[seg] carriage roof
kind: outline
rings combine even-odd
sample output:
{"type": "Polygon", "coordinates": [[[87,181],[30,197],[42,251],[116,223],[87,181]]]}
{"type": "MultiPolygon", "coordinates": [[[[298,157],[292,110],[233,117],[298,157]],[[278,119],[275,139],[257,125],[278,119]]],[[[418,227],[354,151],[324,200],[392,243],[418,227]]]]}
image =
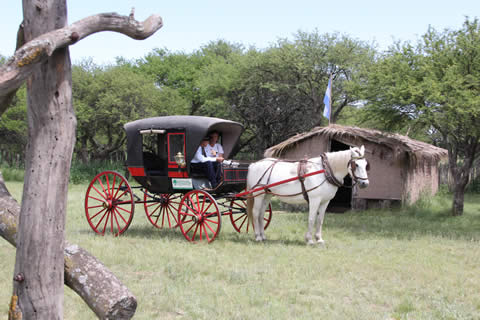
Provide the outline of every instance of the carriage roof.
{"type": "Polygon", "coordinates": [[[220,132],[222,136],[222,145],[224,149],[224,157],[228,158],[243,131],[243,125],[237,122],[213,117],[193,116],[165,116],[163,117],[155,117],[142,119],[130,122],[124,125],[127,137],[127,150],[129,162],[136,162],[141,161],[142,143],[141,131],[146,130],[185,131],[185,136],[186,160],[190,161],[193,157],[203,137],[207,135],[210,131],[216,130],[220,132]]]}

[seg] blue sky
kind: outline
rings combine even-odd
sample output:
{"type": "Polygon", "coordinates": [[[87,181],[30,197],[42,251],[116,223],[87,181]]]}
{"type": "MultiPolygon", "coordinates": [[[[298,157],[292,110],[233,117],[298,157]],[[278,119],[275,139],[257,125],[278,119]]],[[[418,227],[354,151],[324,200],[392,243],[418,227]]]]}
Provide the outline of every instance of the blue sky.
{"type": "MultiPolygon", "coordinates": [[[[69,24],[91,15],[104,12],[116,12],[123,15],[128,15],[134,6],[136,20],[143,20],[153,13],[160,14],[164,21],[164,27],[151,37],[142,41],[136,41],[119,34],[108,32],[94,34],[71,47],[72,61],[77,62],[86,57],[92,57],[93,61],[99,64],[114,62],[117,55],[130,59],[140,58],[155,48],[167,48],[168,50],[190,52],[197,49],[211,41],[221,39],[259,48],[266,48],[280,38],[290,38],[298,30],[310,32],[316,29],[321,33],[339,32],[364,41],[375,42],[381,50],[385,49],[396,40],[415,42],[420,36],[426,32],[429,25],[439,30],[446,28],[459,29],[467,16],[472,17],[480,17],[480,0],[404,0],[400,1],[376,0],[339,0],[335,1],[315,0],[298,0],[294,1],[276,0],[245,0],[239,1],[217,0],[190,1],[174,0],[68,0],[69,24]]],[[[0,27],[2,31],[0,53],[5,56],[11,55],[14,49],[17,29],[22,17],[21,0],[3,0],[0,12],[0,27]]]]}

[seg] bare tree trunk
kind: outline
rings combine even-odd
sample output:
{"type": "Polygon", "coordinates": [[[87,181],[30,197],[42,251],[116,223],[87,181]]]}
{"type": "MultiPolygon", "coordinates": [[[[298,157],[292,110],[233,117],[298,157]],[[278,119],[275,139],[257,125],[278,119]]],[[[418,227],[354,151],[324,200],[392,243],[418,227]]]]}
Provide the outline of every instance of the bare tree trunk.
{"type": "Polygon", "coordinates": [[[74,283],[76,276],[66,278],[72,287],[77,288],[84,299],[94,297],[94,302],[85,300],[100,318],[129,319],[137,306],[133,297],[134,307],[128,294],[121,295],[129,289],[108,291],[115,282],[113,274],[99,272],[96,276],[92,275],[101,265],[96,259],[93,263],[84,251],[67,245],[64,258],[64,229],[68,181],[75,137],[76,120],[73,111],[71,97],[71,67],[68,46],[93,33],[107,30],[119,32],[136,39],[146,39],[164,25],[160,16],[152,15],[142,23],[135,21],[133,11],[127,18],[113,13],[90,16],[66,28],[67,15],[66,0],[23,0],[24,22],[20,37],[26,42],[0,69],[0,115],[9,107],[11,97],[27,78],[28,129],[29,139],[26,152],[25,179],[20,217],[17,225],[7,225],[15,219],[0,210],[0,235],[15,239],[17,246],[13,292],[9,314],[9,319],[63,319],[63,306],[64,260],[65,269],[75,273],[87,294],[82,295],[81,286],[74,283]],[[84,265],[85,269],[77,268],[75,261],[84,265]],[[119,293],[121,299],[109,297],[119,293]],[[91,294],[92,290],[99,295],[91,294]]]}
{"type": "Polygon", "coordinates": [[[459,186],[456,185],[454,189],[454,195],[452,209],[452,215],[455,216],[459,216],[463,215],[464,207],[464,199],[465,187],[459,186]]]}
{"type": "MultiPolygon", "coordinates": [[[[68,47],[56,50],[44,63],[38,64],[27,81],[27,93],[28,142],[26,153],[25,179],[17,239],[17,248],[14,277],[13,296],[18,296],[16,311],[23,315],[23,319],[63,319],[63,296],[64,272],[62,266],[64,262],[64,229],[69,175],[75,137],[76,120],[71,99],[71,66],[68,47]]],[[[24,20],[24,34],[26,42],[55,29],[65,27],[67,20],[66,0],[48,0],[37,2],[23,0],[24,20]]]]}

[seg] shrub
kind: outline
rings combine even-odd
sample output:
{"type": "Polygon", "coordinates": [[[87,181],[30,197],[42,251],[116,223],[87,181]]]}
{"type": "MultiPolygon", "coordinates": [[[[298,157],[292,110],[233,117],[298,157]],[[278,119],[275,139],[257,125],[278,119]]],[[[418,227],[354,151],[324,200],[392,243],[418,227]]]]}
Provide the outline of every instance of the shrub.
{"type": "Polygon", "coordinates": [[[24,179],[24,169],[3,164],[1,168],[0,166],[0,171],[2,174],[5,181],[17,181],[22,182],[24,179]]]}
{"type": "Polygon", "coordinates": [[[89,182],[99,173],[107,170],[116,171],[120,173],[120,174],[124,174],[125,166],[123,162],[99,161],[91,162],[84,164],[80,162],[74,161],[71,168],[70,173],[70,182],[76,184],[84,183],[85,182],[89,182]]]}
{"type": "MultiPolygon", "coordinates": [[[[79,162],[73,161],[70,172],[70,183],[78,184],[83,183],[88,183],[99,173],[106,170],[112,170],[124,174],[125,168],[123,162],[113,162],[107,161],[95,162],[91,162],[87,164],[83,164],[79,162]]],[[[1,172],[5,181],[13,181],[24,182],[24,168],[17,167],[6,164],[2,164],[0,168],[0,172],[1,172]]]]}

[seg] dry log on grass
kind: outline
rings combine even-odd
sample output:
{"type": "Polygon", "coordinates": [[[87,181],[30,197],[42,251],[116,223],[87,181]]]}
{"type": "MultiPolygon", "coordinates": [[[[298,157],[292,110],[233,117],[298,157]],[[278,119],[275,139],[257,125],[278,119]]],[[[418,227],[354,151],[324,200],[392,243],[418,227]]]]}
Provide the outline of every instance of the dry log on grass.
{"type": "MultiPolygon", "coordinates": [[[[137,302],[135,297],[124,284],[97,259],[85,250],[76,245],[65,242],[64,258],[65,284],[80,296],[100,319],[131,319],[135,312],[137,306],[137,302]]],[[[11,196],[6,187],[0,172],[0,236],[16,247],[17,223],[20,211],[20,207],[16,200],[11,196]]]]}

